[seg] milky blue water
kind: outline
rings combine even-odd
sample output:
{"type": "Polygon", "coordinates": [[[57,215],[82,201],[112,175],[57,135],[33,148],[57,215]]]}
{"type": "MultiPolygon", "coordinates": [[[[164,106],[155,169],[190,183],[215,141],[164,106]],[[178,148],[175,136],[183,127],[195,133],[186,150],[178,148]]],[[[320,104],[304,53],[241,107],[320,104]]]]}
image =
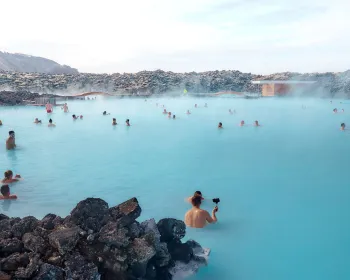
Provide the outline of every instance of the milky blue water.
{"type": "Polygon", "coordinates": [[[208,198],[221,197],[218,215],[219,222],[204,229],[188,229],[186,238],[194,238],[204,246],[212,249],[209,266],[202,269],[193,279],[279,280],[350,279],[350,189],[349,178],[350,156],[350,133],[339,131],[341,121],[350,124],[350,104],[330,103],[326,100],[261,99],[249,100],[230,98],[186,99],[165,99],[128,99],[101,99],[94,101],[77,101],[69,103],[71,113],[65,114],[57,108],[52,116],[57,128],[47,128],[48,116],[43,108],[19,107],[0,108],[0,118],[4,124],[0,129],[0,160],[1,172],[10,169],[24,177],[23,181],[13,185],[10,190],[20,198],[16,201],[0,201],[0,211],[11,216],[33,215],[41,217],[50,212],[66,216],[77,202],[87,197],[101,197],[113,206],[133,196],[139,199],[143,210],[141,219],[171,217],[182,219],[190,207],[183,199],[199,189],[208,200],[202,206],[209,211],[215,206],[208,198]],[[15,129],[18,149],[14,151],[5,151],[5,142],[9,129],[15,129]],[[177,115],[176,121],[162,115],[162,108],[155,106],[156,101],[177,115]],[[249,124],[258,119],[262,127],[238,127],[241,120],[249,124]],[[70,118],[72,113],[84,115],[84,119],[75,121],[70,118]],[[344,108],[346,113],[332,114],[333,107],[344,108]],[[41,118],[45,124],[39,125],[32,124],[35,117],[41,118]],[[112,117],[116,117],[119,125],[112,128],[112,117]],[[131,128],[123,125],[126,118],[130,118],[131,128]],[[229,108],[237,110],[236,116],[228,114],[229,108]],[[223,122],[224,130],[216,129],[219,121],[223,122]],[[101,116],[104,110],[111,112],[111,116],[101,116]],[[190,116],[184,114],[188,108],[193,112],[190,116]],[[193,108],[196,102],[200,108],[193,108]],[[206,101],[208,108],[203,108],[206,101]]]}

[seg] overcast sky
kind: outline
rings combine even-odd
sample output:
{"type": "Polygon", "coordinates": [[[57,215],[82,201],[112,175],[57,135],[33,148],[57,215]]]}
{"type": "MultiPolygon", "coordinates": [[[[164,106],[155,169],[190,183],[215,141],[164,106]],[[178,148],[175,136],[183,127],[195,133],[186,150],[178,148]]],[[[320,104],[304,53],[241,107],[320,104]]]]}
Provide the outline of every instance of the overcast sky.
{"type": "Polygon", "coordinates": [[[0,19],[1,28],[0,39],[0,51],[19,52],[49,58],[76,68],[82,72],[91,72],[106,73],[162,69],[180,72],[231,69],[262,74],[284,71],[295,71],[304,72],[343,71],[350,68],[350,0],[293,0],[138,0],[62,0],[58,1],[38,0],[5,0],[1,2],[0,19]]]}

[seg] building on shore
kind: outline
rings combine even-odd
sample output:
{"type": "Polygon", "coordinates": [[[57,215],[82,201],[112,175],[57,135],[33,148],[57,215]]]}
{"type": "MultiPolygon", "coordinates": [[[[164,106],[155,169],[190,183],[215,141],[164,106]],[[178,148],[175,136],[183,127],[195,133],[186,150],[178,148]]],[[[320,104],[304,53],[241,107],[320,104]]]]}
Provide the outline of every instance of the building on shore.
{"type": "Polygon", "coordinates": [[[312,84],[316,83],[316,81],[294,81],[272,80],[260,80],[258,81],[252,81],[253,84],[257,84],[262,86],[262,90],[261,94],[263,97],[274,96],[286,96],[292,93],[292,92],[303,91],[307,90],[312,84]]]}

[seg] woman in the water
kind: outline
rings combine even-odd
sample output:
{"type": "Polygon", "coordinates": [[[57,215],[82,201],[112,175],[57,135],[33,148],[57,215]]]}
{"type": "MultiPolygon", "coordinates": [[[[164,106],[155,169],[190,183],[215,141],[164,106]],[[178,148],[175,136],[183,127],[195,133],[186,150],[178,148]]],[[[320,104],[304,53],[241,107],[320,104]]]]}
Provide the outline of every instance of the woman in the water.
{"type": "Polygon", "coordinates": [[[342,131],[344,131],[346,127],[345,123],[342,123],[340,129],[342,131]]]}
{"type": "Polygon", "coordinates": [[[244,120],[243,119],[240,123],[240,126],[244,126],[245,124],[244,120]]]}
{"type": "Polygon", "coordinates": [[[8,170],[4,172],[4,178],[1,182],[1,183],[6,184],[7,184],[19,181],[19,180],[21,177],[18,173],[13,179],[13,172],[10,170],[8,170]]]}

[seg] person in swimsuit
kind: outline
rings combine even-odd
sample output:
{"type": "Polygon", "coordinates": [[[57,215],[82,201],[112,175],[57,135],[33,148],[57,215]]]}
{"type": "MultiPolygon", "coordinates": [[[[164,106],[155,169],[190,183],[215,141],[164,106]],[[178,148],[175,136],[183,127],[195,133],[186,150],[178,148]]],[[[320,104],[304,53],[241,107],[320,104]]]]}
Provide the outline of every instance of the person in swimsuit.
{"type": "Polygon", "coordinates": [[[5,185],[1,186],[1,187],[0,191],[2,195],[0,195],[0,199],[17,199],[17,196],[16,195],[12,195],[10,194],[10,190],[9,185],[5,185]]]}
{"type": "Polygon", "coordinates": [[[18,180],[22,177],[21,176],[17,174],[13,179],[13,172],[10,170],[8,170],[4,172],[4,178],[1,182],[1,183],[6,184],[14,183],[15,182],[20,181],[18,180]]]}
{"type": "Polygon", "coordinates": [[[220,122],[219,121],[218,128],[221,128],[219,129],[223,128],[222,122],[220,122]]]}
{"type": "Polygon", "coordinates": [[[173,119],[176,119],[176,115],[173,115],[173,119]]]}
{"type": "MultiPolygon", "coordinates": [[[[167,114],[167,112],[165,108],[163,111],[163,114],[167,114]]],[[[164,108],[164,105],[163,106],[164,108]]]]}
{"type": "Polygon", "coordinates": [[[65,113],[69,112],[67,103],[65,103],[62,108],[63,109],[65,113]]]}
{"type": "Polygon", "coordinates": [[[240,123],[240,126],[244,126],[245,124],[244,120],[243,119],[240,123]]]}
{"type": "Polygon", "coordinates": [[[116,118],[113,118],[112,123],[112,125],[115,125],[113,126],[117,125],[116,118]]]}
{"type": "Polygon", "coordinates": [[[2,126],[3,125],[1,119],[0,122],[0,126],[2,126]]]}
{"type": "Polygon", "coordinates": [[[13,131],[9,131],[9,136],[7,140],[6,141],[6,148],[7,150],[11,150],[15,148],[16,147],[15,140],[15,132],[13,131]]]}
{"type": "Polygon", "coordinates": [[[46,107],[47,114],[48,113],[52,113],[53,111],[53,107],[48,101],[45,107],[46,107]]]}
{"type": "Polygon", "coordinates": [[[191,114],[190,110],[187,110],[187,113],[188,115],[191,114]]]}
{"type": "Polygon", "coordinates": [[[170,112],[168,112],[168,118],[171,118],[172,113],[170,112]]]}
{"type": "Polygon", "coordinates": [[[72,116],[73,120],[79,119],[78,118],[74,113],[72,116]]]}
{"type": "Polygon", "coordinates": [[[130,126],[130,122],[129,119],[126,119],[126,126],[130,126]]]}
{"type": "Polygon", "coordinates": [[[213,223],[217,222],[216,212],[218,211],[218,207],[216,206],[212,211],[212,215],[209,214],[206,210],[200,209],[200,206],[202,202],[202,198],[198,196],[196,196],[191,199],[192,206],[193,206],[185,215],[185,222],[186,226],[196,228],[201,228],[205,227],[208,223],[213,223]]]}
{"type": "Polygon", "coordinates": [[[346,127],[345,123],[342,123],[340,129],[342,131],[344,131],[346,127]]]}
{"type": "Polygon", "coordinates": [[[57,125],[53,124],[53,123],[52,119],[49,119],[49,122],[48,127],[54,127],[57,125]]]}
{"type": "Polygon", "coordinates": [[[80,119],[83,119],[83,115],[80,115],[80,119]]]}
{"type": "Polygon", "coordinates": [[[257,120],[254,122],[254,126],[258,127],[259,126],[260,126],[259,122],[257,120]]]}
{"type": "Polygon", "coordinates": [[[105,111],[104,110],[103,115],[110,115],[110,113],[108,113],[105,111]]]}
{"type": "Polygon", "coordinates": [[[198,197],[196,196],[201,197],[202,200],[204,200],[204,196],[203,198],[201,191],[195,191],[193,196],[187,198],[186,201],[190,203],[191,203],[193,197],[198,197]]]}
{"type": "Polygon", "coordinates": [[[334,108],[333,111],[335,113],[339,112],[338,111],[337,108],[334,108]]]}
{"type": "Polygon", "coordinates": [[[39,121],[38,118],[35,118],[34,123],[37,124],[41,124],[42,123],[40,119],[39,121]]]}

